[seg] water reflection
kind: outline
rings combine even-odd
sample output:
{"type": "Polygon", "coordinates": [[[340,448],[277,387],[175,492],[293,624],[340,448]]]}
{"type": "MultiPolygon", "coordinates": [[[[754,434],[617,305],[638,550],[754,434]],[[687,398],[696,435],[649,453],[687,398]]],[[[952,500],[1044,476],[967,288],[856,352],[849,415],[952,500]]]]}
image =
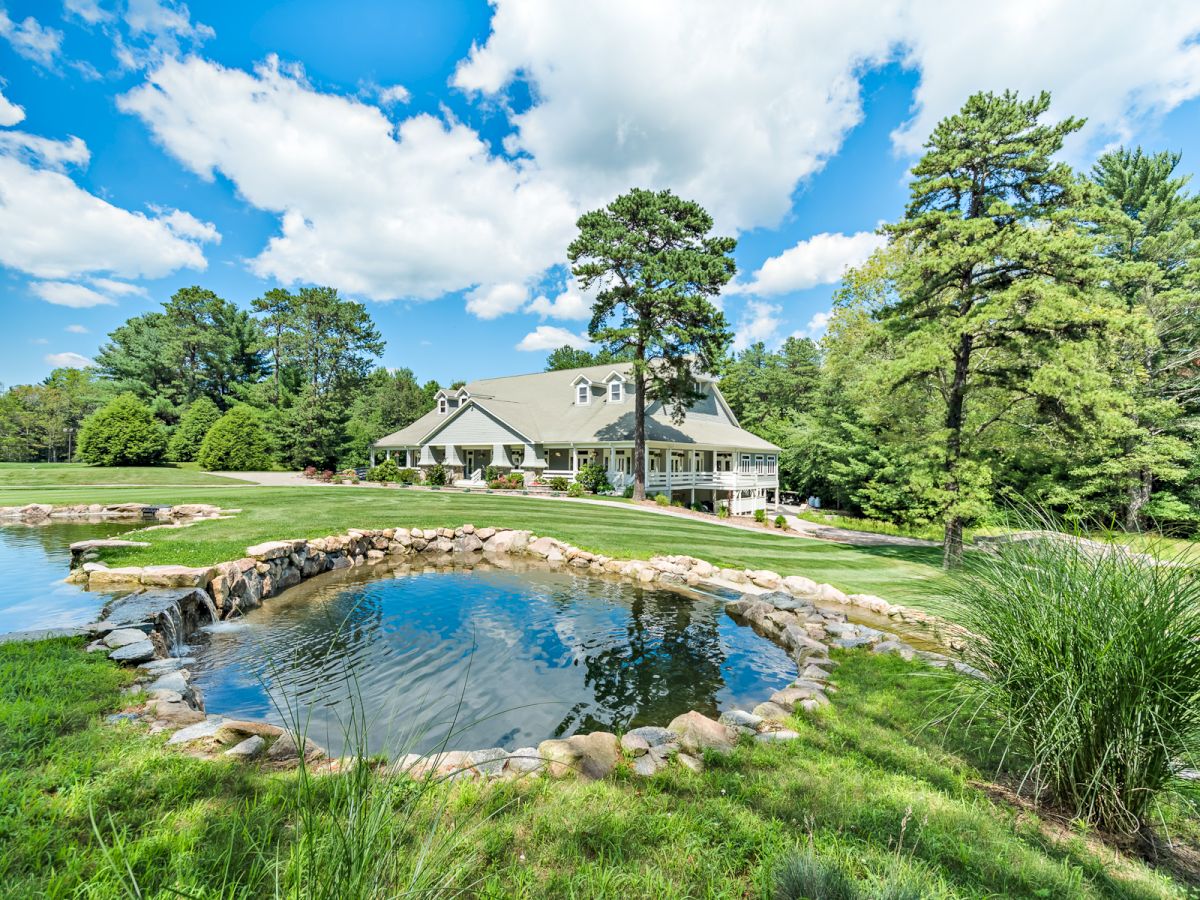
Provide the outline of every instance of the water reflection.
{"type": "Polygon", "coordinates": [[[661,724],[692,708],[711,714],[731,705],[758,702],[794,677],[795,667],[782,651],[728,619],[718,599],[693,600],[676,593],[510,561],[504,569],[450,565],[429,568],[339,572],[302,585],[247,616],[241,630],[211,629],[199,651],[195,677],[212,711],[285,722],[293,709],[309,722],[309,735],[338,753],[357,697],[368,716],[367,736],[371,750],[394,753],[404,744],[428,751],[453,732],[451,747],[516,746],[583,731],[661,724]]]}
{"type": "Polygon", "coordinates": [[[121,592],[87,592],[78,586],[66,583],[70,561],[69,545],[75,541],[116,536],[139,526],[125,522],[76,523],[57,522],[37,525],[7,524],[0,526],[0,570],[5,574],[0,586],[0,633],[12,631],[83,624],[94,620],[104,603],[121,592]]]}

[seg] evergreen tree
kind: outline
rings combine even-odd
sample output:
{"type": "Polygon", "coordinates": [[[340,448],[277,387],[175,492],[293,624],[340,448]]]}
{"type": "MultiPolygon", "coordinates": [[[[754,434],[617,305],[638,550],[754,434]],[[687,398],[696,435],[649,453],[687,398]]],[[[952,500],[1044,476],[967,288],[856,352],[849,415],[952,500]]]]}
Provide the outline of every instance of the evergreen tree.
{"type": "Polygon", "coordinates": [[[1176,153],[1144,154],[1141,149],[1117,149],[1100,157],[1091,173],[1106,206],[1098,224],[1105,256],[1117,263],[1111,285],[1131,314],[1143,316],[1153,333],[1147,341],[1128,344],[1120,356],[1136,398],[1129,417],[1129,431],[1116,454],[1099,469],[1112,475],[1122,498],[1122,522],[1130,531],[1144,526],[1147,512],[1161,520],[1200,519],[1200,511],[1182,502],[1173,491],[1154,490],[1158,484],[1183,485],[1194,450],[1187,440],[1195,430],[1200,412],[1200,380],[1194,376],[1200,359],[1200,198],[1186,190],[1189,178],[1175,174],[1181,157],[1176,153]]]}
{"type": "Polygon", "coordinates": [[[206,397],[200,397],[189,406],[171,435],[168,445],[168,457],[175,462],[184,462],[196,460],[202,443],[211,428],[222,417],[217,405],[206,397]]]}
{"type": "Polygon", "coordinates": [[[256,411],[245,405],[240,405],[231,408],[209,429],[198,451],[197,459],[202,469],[212,471],[256,471],[268,468],[270,461],[268,438],[256,411]]]}
{"type": "Polygon", "coordinates": [[[618,362],[626,362],[631,360],[632,356],[628,353],[613,353],[602,347],[594,351],[576,348],[568,345],[553,350],[548,356],[544,371],[557,371],[618,362]]]}
{"type": "Polygon", "coordinates": [[[735,274],[735,239],[710,235],[714,221],[702,207],[666,191],[631,190],[602,209],[586,213],[578,221],[579,234],[567,250],[573,273],[583,289],[598,289],[588,334],[610,353],[631,356],[634,393],[634,499],[645,499],[645,411],[648,396],[670,410],[673,419],[681,422],[689,405],[701,395],[694,378],[698,372],[715,372],[731,339],[724,316],[710,301],[735,274]]]}
{"type": "Polygon", "coordinates": [[[161,461],[167,445],[163,428],[154,418],[149,409],[133,394],[122,394],[91,415],[83,424],[79,434],[78,455],[81,460],[92,465],[117,466],[155,465],[161,461]]]}
{"type": "Polygon", "coordinates": [[[904,220],[885,229],[893,241],[904,241],[909,251],[897,281],[899,298],[879,313],[897,347],[881,388],[891,394],[907,384],[923,386],[939,413],[940,427],[922,436],[927,458],[934,460],[932,492],[945,524],[944,555],[948,567],[961,559],[963,525],[987,507],[992,476],[979,438],[1020,403],[1059,402],[1081,372],[1098,361],[1092,339],[1117,321],[1096,286],[1101,277],[1094,241],[1077,226],[1085,193],[1069,167],[1053,159],[1067,136],[1083,126],[1076,118],[1045,125],[1039,121],[1049,109],[1048,93],[1026,101],[1009,92],[974,94],[959,113],[940,121],[913,173],[910,202],[904,220]],[[972,402],[991,393],[992,408],[972,402]]]}

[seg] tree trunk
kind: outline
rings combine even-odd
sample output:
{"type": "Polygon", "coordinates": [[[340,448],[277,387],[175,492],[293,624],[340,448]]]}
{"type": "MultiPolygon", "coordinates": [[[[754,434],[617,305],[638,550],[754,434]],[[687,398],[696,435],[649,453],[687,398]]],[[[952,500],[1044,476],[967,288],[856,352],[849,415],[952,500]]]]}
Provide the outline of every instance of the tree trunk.
{"type": "Polygon", "coordinates": [[[970,334],[963,334],[955,353],[955,368],[949,394],[946,419],[947,437],[945,464],[945,489],[949,495],[948,514],[945,523],[943,550],[943,565],[946,570],[960,565],[963,551],[963,521],[957,509],[960,486],[957,474],[957,468],[962,454],[962,429],[964,418],[965,398],[973,339],[970,334]]]}
{"type": "Polygon", "coordinates": [[[1146,469],[1135,473],[1135,480],[1129,487],[1124,526],[1127,531],[1142,531],[1142,510],[1149,501],[1151,495],[1153,483],[1153,474],[1146,469]]]}
{"type": "Polygon", "coordinates": [[[635,372],[635,416],[634,439],[634,484],[632,498],[636,501],[643,501],[646,495],[645,486],[646,482],[645,449],[646,445],[645,428],[645,379],[640,372],[635,372]]]}

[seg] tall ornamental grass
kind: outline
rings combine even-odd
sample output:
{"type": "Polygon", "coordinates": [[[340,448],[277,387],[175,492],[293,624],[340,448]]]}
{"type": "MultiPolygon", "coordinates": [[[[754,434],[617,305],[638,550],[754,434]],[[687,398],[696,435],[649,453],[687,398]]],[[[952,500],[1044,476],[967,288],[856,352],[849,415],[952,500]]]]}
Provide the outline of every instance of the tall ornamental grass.
{"type": "Polygon", "coordinates": [[[1008,765],[1016,765],[1035,795],[1110,833],[1145,835],[1153,800],[1179,784],[1175,773],[1197,763],[1200,735],[1200,572],[1178,559],[1157,559],[1116,547],[1106,548],[1065,535],[1047,536],[1004,545],[995,553],[973,553],[947,596],[949,614],[971,634],[964,660],[986,677],[960,679],[966,695],[958,715],[981,716],[995,724],[1008,765]]]}

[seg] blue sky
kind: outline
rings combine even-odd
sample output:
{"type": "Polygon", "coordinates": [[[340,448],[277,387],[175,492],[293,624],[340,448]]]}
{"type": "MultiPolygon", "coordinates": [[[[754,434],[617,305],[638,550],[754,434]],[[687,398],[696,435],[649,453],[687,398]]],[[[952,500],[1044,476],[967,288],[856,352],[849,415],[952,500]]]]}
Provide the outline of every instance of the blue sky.
{"type": "Polygon", "coordinates": [[[819,333],[840,273],[872,251],[876,226],[903,213],[906,172],[933,124],[977,89],[1051,90],[1055,114],[1088,116],[1088,128],[1064,152],[1082,167],[1106,147],[1124,143],[1183,151],[1186,172],[1197,167],[1200,4],[1164,1],[1149,12],[1113,2],[1016,2],[972,13],[948,2],[747,3],[530,0],[490,4],[353,0],[264,4],[113,0],[0,0],[0,296],[7,323],[0,384],[38,381],[56,364],[86,364],[112,328],[193,283],[244,305],[271,286],[328,283],[367,303],[389,344],[383,361],[441,381],[539,369],[550,346],[585,340],[587,300],[571,282],[563,263],[576,216],[632,186],[669,187],[711,209],[722,231],[738,236],[738,279],[722,301],[740,343],[819,333]]]}

